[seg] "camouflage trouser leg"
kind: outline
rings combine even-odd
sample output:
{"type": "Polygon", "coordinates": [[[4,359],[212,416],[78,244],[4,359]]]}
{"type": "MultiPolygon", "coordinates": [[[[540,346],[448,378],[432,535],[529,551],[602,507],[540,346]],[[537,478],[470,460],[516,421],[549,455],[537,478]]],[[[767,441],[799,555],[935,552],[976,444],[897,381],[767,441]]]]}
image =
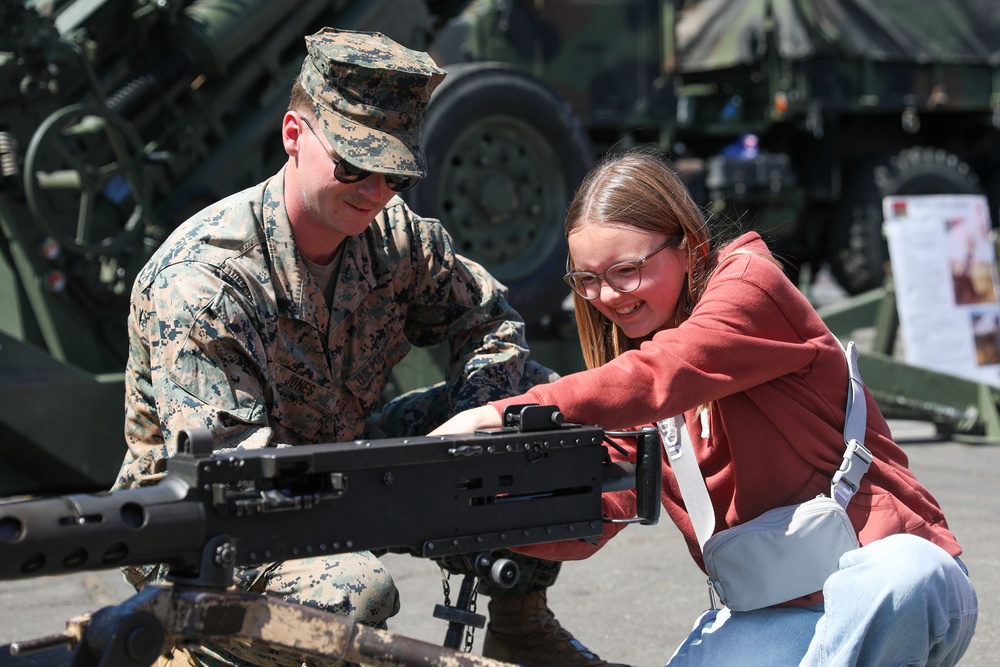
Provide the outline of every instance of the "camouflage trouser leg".
{"type": "MultiPolygon", "coordinates": [[[[307,605],[349,617],[358,622],[385,630],[387,619],[399,611],[398,592],[389,574],[378,559],[369,552],[356,552],[237,568],[234,576],[237,586],[246,590],[276,596],[290,602],[307,605]]],[[[312,660],[306,663],[289,655],[245,643],[232,642],[225,645],[208,645],[191,649],[205,665],[213,667],[300,667],[305,664],[318,667],[331,667],[341,662],[312,660]]]]}
{"type": "MultiPolygon", "coordinates": [[[[428,388],[410,391],[389,402],[381,413],[373,417],[369,425],[369,437],[399,437],[426,434],[455,414],[450,404],[446,385],[442,382],[428,388]]],[[[521,596],[548,588],[555,582],[561,567],[561,562],[542,560],[499,549],[494,556],[512,559],[518,566],[521,574],[517,584],[511,589],[505,589],[482,578],[478,588],[480,593],[494,597],[505,595],[521,596]]],[[[522,392],[537,384],[549,383],[559,377],[554,372],[534,362],[528,362],[525,366],[523,376],[518,390],[522,392]]],[[[440,565],[454,575],[475,574],[475,569],[468,558],[458,557],[439,561],[440,565]]]]}

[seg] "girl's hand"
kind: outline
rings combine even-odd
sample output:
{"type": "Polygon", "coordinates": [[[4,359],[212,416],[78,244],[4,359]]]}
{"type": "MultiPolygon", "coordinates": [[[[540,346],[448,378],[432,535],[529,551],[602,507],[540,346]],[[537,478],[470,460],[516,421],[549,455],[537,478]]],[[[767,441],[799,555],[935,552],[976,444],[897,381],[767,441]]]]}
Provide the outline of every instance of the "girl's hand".
{"type": "Polygon", "coordinates": [[[498,428],[502,426],[501,417],[496,409],[488,405],[484,405],[461,412],[432,431],[429,435],[439,435],[471,433],[479,429],[498,428]]]}

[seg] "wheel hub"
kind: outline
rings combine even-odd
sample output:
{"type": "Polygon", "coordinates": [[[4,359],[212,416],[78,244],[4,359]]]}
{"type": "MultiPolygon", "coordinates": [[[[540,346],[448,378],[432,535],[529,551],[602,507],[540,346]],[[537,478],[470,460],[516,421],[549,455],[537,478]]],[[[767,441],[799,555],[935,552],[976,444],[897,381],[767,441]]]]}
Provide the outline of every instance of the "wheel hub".
{"type": "Polygon", "coordinates": [[[517,190],[510,178],[505,175],[495,172],[491,172],[481,181],[479,189],[479,205],[486,215],[488,222],[493,225],[497,225],[511,221],[513,217],[519,208],[519,200],[517,190]]]}

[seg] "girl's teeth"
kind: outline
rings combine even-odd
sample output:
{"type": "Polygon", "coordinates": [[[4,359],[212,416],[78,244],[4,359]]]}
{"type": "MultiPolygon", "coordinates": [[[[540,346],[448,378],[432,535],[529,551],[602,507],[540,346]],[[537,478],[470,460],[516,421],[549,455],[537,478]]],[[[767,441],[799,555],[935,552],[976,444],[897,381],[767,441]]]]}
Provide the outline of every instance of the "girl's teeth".
{"type": "Polygon", "coordinates": [[[637,309],[641,304],[637,303],[627,308],[621,309],[616,309],[616,312],[621,315],[625,315],[630,313],[637,309]]]}

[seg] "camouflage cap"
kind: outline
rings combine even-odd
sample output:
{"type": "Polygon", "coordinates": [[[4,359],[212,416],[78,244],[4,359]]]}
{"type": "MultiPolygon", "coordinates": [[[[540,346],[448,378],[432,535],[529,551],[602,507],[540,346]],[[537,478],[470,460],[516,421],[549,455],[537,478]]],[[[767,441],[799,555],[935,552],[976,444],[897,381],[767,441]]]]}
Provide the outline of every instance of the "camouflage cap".
{"type": "Polygon", "coordinates": [[[304,60],[299,81],[313,100],[316,116],[333,148],[354,165],[370,171],[421,177],[426,176],[426,162],[421,144],[423,114],[432,92],[446,74],[427,54],[404,47],[378,32],[363,32],[326,28],[306,38],[308,54],[304,60]]]}

